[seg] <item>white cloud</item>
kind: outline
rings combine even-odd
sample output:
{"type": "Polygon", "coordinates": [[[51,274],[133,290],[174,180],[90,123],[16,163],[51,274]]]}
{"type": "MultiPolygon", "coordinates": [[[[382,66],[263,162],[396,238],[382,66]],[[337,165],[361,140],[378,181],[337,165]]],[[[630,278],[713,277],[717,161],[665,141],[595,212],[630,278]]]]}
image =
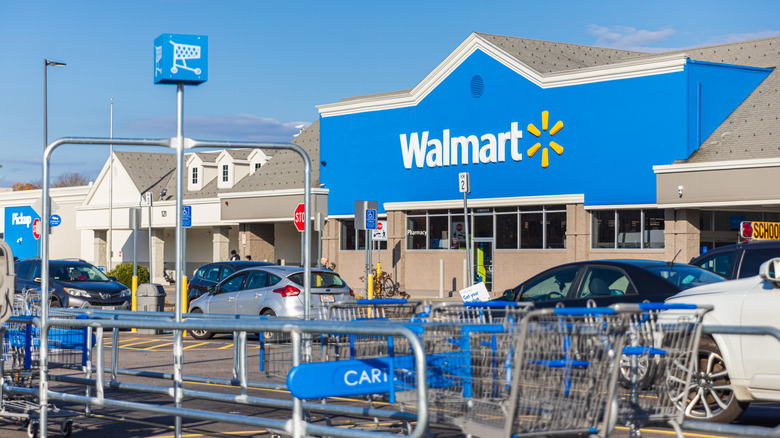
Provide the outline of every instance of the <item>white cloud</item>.
{"type": "Polygon", "coordinates": [[[771,37],[780,36],[780,30],[765,30],[749,33],[735,33],[712,37],[700,45],[704,46],[724,44],[771,37]]]}
{"type": "Polygon", "coordinates": [[[588,32],[598,37],[595,45],[603,47],[608,47],[617,49],[647,52],[656,52],[669,50],[664,48],[650,47],[651,46],[665,40],[675,34],[675,30],[671,28],[664,28],[654,31],[624,26],[614,26],[606,27],[593,24],[588,26],[588,32]]]}
{"type": "MultiPolygon", "coordinates": [[[[299,131],[296,126],[302,125],[309,126],[310,122],[293,122],[283,123],[271,118],[266,118],[245,114],[237,114],[233,115],[207,116],[185,116],[184,125],[184,133],[186,137],[198,139],[227,141],[234,140],[240,141],[275,142],[290,142],[299,131]]],[[[175,135],[176,120],[175,116],[161,117],[141,120],[127,124],[123,128],[164,137],[169,137],[175,135]]]]}

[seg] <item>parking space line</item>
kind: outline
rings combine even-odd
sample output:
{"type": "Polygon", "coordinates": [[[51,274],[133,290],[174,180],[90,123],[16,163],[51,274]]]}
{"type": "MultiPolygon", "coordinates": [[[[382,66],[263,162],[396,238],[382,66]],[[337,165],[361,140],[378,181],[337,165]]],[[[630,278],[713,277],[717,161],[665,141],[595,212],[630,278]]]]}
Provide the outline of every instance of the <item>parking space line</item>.
{"type": "Polygon", "coordinates": [[[201,342],[201,343],[190,345],[182,348],[185,350],[191,349],[199,346],[212,344],[209,342],[201,342]]]}

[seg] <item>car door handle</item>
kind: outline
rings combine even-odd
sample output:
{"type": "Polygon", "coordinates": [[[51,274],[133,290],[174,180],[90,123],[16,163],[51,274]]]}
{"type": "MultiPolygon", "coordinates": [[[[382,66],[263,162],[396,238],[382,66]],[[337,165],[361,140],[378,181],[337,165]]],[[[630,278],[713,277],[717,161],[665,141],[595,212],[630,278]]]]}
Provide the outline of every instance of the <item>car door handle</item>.
{"type": "Polygon", "coordinates": [[[255,293],[254,296],[256,298],[262,298],[263,296],[263,294],[261,293],[255,293]]]}
{"type": "Polygon", "coordinates": [[[228,301],[232,301],[235,300],[235,296],[230,296],[229,298],[228,296],[228,301]]]}

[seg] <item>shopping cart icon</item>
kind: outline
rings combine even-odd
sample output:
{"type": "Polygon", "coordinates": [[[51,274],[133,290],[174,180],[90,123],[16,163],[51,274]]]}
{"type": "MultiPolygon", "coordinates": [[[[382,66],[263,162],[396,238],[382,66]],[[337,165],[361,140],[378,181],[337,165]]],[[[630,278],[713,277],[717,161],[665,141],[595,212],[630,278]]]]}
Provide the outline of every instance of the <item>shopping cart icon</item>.
{"type": "Polygon", "coordinates": [[[168,41],[173,45],[173,64],[171,68],[171,73],[177,74],[179,67],[193,72],[197,75],[201,74],[201,69],[188,67],[186,64],[186,60],[201,59],[201,47],[196,45],[183,44],[179,44],[172,41],[168,41]],[[176,63],[181,60],[180,64],[176,63]]]}

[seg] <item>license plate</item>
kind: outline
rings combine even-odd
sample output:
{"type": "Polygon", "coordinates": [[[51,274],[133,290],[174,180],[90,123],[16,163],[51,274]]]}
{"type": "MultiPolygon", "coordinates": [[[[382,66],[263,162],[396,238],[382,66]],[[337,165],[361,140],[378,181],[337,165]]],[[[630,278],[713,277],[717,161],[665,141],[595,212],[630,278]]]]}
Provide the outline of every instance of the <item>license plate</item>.
{"type": "Polygon", "coordinates": [[[321,294],[320,297],[321,302],[334,302],[334,296],[331,294],[321,294]]]}
{"type": "Polygon", "coordinates": [[[114,306],[104,306],[103,305],[102,310],[114,310],[117,308],[114,306]]]}

